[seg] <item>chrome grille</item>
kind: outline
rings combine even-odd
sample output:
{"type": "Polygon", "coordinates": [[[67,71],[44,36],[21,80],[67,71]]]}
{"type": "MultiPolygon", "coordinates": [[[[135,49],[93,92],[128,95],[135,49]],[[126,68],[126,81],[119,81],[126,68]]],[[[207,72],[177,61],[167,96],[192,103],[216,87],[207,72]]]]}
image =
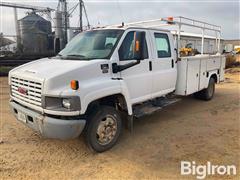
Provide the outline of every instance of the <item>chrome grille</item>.
{"type": "Polygon", "coordinates": [[[41,106],[41,98],[42,84],[43,83],[30,80],[26,80],[25,78],[11,77],[11,90],[12,96],[26,102],[37,106],[41,106]],[[26,90],[26,93],[23,93],[19,90],[22,89],[26,90]]]}

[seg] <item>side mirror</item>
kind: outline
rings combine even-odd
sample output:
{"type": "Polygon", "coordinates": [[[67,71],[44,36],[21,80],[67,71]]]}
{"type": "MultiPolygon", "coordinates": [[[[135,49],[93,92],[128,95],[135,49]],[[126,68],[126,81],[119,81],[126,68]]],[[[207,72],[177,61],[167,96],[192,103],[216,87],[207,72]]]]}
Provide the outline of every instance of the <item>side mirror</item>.
{"type": "Polygon", "coordinates": [[[142,60],[144,59],[143,54],[144,56],[144,44],[145,36],[145,32],[134,32],[134,41],[133,45],[134,59],[138,60],[142,60]]]}

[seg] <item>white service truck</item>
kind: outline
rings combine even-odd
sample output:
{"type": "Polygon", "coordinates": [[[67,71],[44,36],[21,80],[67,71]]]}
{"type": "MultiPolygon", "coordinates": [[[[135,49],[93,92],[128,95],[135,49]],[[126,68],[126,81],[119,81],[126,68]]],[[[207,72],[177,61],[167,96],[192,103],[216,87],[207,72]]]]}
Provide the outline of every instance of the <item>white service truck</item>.
{"type": "MultiPolygon", "coordinates": [[[[11,110],[17,119],[32,129],[38,132],[44,137],[62,139],[69,139],[78,137],[83,130],[87,144],[90,148],[98,152],[106,151],[114,145],[119,137],[124,122],[132,129],[134,117],[139,117],[151,113],[177,101],[175,95],[187,96],[192,94],[196,97],[205,100],[209,100],[213,98],[215,90],[215,84],[224,80],[225,57],[218,53],[214,55],[200,54],[195,56],[179,57],[179,45],[181,26],[188,25],[207,30],[220,31],[215,26],[209,27],[204,23],[204,25],[194,25],[194,23],[183,23],[184,18],[180,17],[181,21],[170,18],[166,18],[150,21],[133,23],[124,25],[106,27],[82,32],[77,36],[55,57],[42,59],[25,64],[14,69],[9,73],[10,97],[11,110]],[[169,30],[159,29],[160,24],[179,26],[178,36],[175,40],[169,30]],[[156,27],[145,25],[149,23],[157,23],[156,27]]],[[[216,43],[221,41],[218,36],[216,43]]],[[[204,42],[204,35],[202,41],[204,42]]]]}

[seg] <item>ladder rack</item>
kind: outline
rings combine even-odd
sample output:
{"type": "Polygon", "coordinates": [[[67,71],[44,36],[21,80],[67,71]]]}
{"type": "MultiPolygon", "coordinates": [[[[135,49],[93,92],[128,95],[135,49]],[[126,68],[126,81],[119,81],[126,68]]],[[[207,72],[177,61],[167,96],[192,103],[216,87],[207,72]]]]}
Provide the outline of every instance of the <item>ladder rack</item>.
{"type": "MultiPolygon", "coordinates": [[[[156,19],[152,20],[135,22],[123,24],[125,26],[123,27],[133,26],[137,26],[149,28],[153,27],[158,28],[158,27],[173,26],[177,26],[177,43],[178,55],[180,58],[180,40],[182,27],[185,26],[201,29],[202,31],[202,37],[201,50],[201,54],[203,54],[204,46],[204,36],[206,32],[206,31],[210,31],[215,32],[216,44],[216,50],[219,54],[220,53],[220,49],[221,31],[221,27],[216,25],[193,19],[180,16],[176,16],[178,17],[171,17],[156,19]]],[[[114,26],[118,26],[119,28],[119,24],[114,26]]]]}

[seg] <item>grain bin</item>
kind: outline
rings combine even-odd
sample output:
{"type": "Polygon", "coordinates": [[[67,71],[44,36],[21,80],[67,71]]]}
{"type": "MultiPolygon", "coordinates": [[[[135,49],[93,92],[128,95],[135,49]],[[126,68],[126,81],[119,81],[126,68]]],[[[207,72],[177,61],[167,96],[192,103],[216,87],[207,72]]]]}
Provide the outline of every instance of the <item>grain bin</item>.
{"type": "Polygon", "coordinates": [[[64,34],[64,30],[63,32],[64,27],[63,20],[64,13],[59,11],[56,11],[55,14],[54,21],[55,27],[54,25],[55,33],[55,37],[54,41],[55,53],[57,53],[65,47],[64,34]]]}
{"type": "Polygon", "coordinates": [[[20,29],[20,33],[22,48],[23,53],[26,54],[45,54],[49,52],[49,44],[48,46],[49,41],[49,37],[51,34],[51,23],[35,13],[31,13],[26,16],[18,21],[20,29]]]}

